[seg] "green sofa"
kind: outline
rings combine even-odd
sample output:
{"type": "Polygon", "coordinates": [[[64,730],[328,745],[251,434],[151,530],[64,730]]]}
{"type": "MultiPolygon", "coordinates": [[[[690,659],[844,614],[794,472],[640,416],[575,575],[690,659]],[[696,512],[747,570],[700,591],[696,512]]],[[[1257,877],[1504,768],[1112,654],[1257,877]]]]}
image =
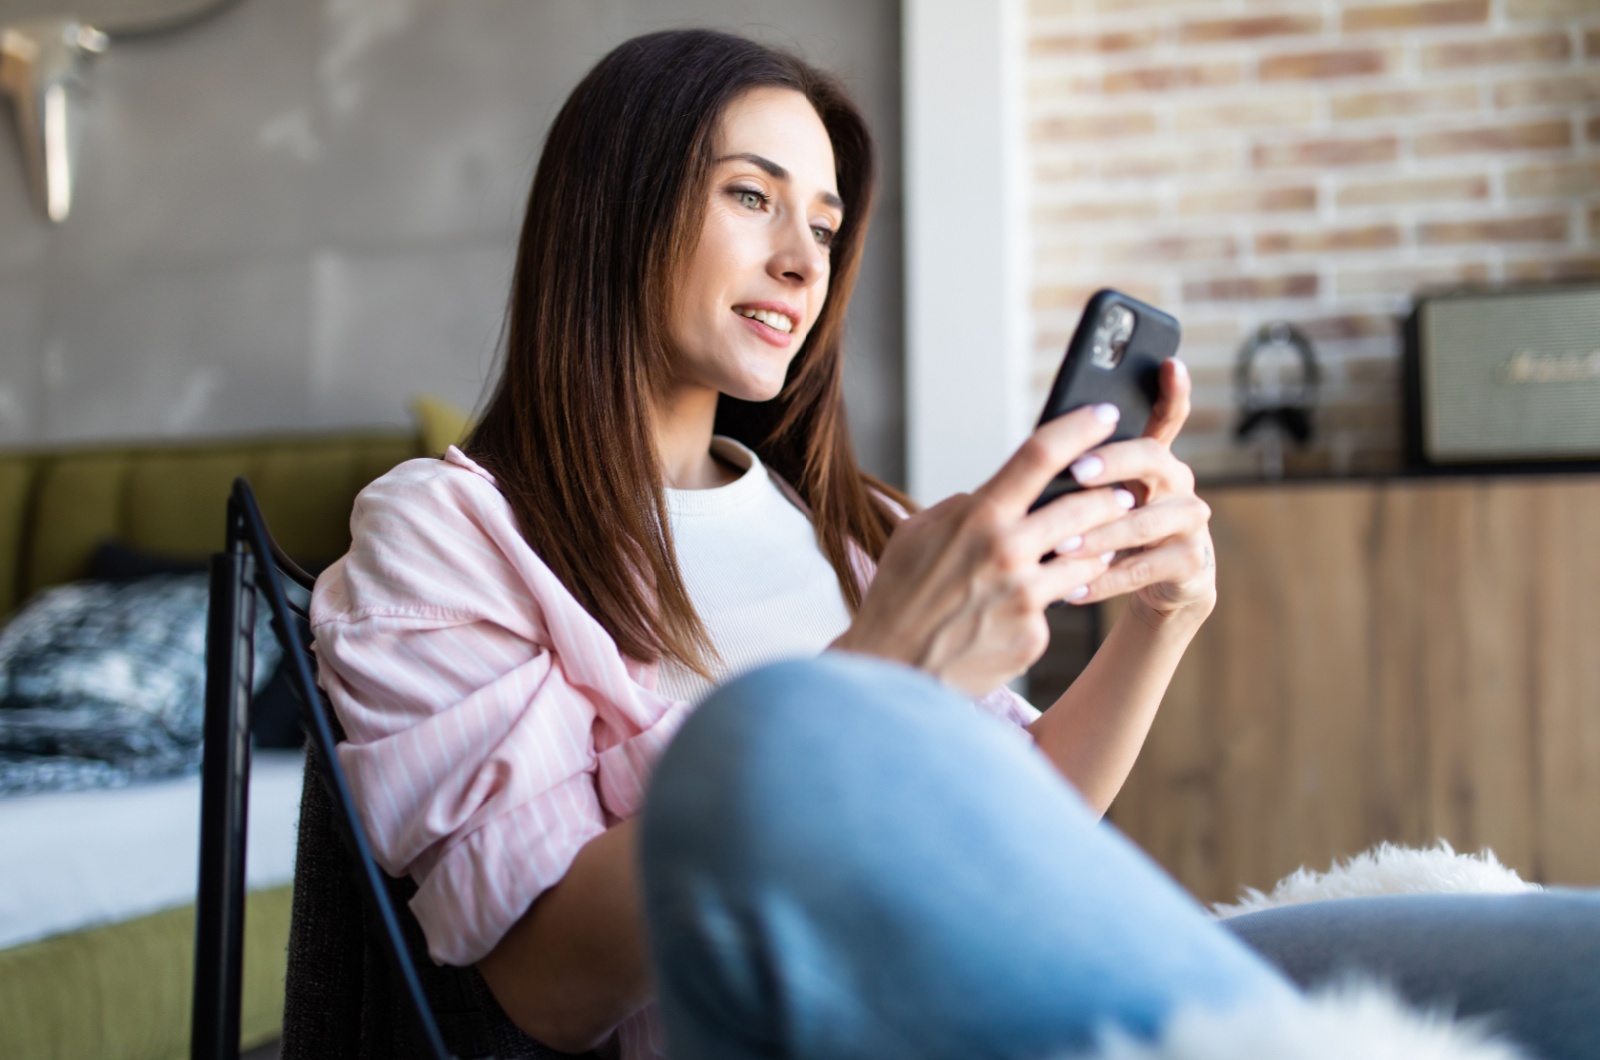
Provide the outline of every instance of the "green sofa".
{"type": "MultiPolygon", "coordinates": [[[[291,556],[310,564],[336,559],[348,546],[348,521],[354,497],[365,484],[403,460],[440,449],[424,416],[424,434],[394,431],[236,441],[192,442],[0,452],[0,618],[11,615],[33,591],[82,577],[98,544],[107,539],[166,556],[203,558],[223,544],[226,496],[236,475],[249,477],[274,536],[291,556]]],[[[174,1060],[188,1055],[194,912],[192,906],[44,939],[0,952],[0,1056],[13,1060],[64,1060],[91,1056],[103,1060],[174,1060]]],[[[247,902],[243,1038],[247,1047],[275,1038],[280,1026],[291,887],[254,892],[247,902]]]]}
{"type": "Polygon", "coordinates": [[[0,616],[7,615],[38,589],[82,577],[98,543],[111,539],[157,554],[203,558],[223,545],[225,500],[234,477],[248,476],[275,537],[290,555],[312,562],[336,558],[348,545],[348,519],[354,496],[367,483],[397,463],[423,453],[423,442],[417,434],[395,432],[253,440],[0,452],[0,616]]]}

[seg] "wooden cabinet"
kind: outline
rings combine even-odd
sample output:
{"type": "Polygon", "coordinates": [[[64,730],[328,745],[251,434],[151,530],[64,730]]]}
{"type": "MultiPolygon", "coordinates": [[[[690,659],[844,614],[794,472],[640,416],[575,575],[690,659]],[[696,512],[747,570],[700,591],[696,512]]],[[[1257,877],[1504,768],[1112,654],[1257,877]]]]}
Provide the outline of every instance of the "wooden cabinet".
{"type": "Polygon", "coordinates": [[[1463,851],[1487,846],[1527,878],[1559,884],[1600,884],[1600,478],[1556,475],[1548,478],[1412,479],[1223,487],[1200,491],[1212,506],[1219,575],[1219,605],[1182,664],[1132,775],[1110,812],[1110,818],[1204,901],[1232,900],[1242,884],[1265,888],[1302,864],[1318,869],[1383,839],[1421,845],[1441,836],[1463,851]]]}

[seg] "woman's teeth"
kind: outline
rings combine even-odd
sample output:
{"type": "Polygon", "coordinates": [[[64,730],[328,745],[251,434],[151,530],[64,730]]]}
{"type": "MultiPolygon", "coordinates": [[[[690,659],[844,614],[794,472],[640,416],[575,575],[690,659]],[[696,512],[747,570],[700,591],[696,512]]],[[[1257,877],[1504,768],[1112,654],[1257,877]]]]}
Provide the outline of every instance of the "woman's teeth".
{"type": "Polygon", "coordinates": [[[789,317],[783,314],[765,310],[735,307],[735,311],[741,315],[758,321],[778,331],[785,333],[792,333],[793,323],[789,317]]]}

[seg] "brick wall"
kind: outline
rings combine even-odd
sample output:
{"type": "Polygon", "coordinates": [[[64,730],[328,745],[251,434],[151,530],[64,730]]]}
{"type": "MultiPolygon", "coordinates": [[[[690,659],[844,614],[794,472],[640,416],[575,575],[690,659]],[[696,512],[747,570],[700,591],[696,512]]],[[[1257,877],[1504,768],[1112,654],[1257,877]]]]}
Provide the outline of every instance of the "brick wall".
{"type": "Polygon", "coordinates": [[[1262,451],[1234,444],[1232,363],[1241,340],[1266,320],[1293,321],[1315,341],[1325,369],[1316,446],[1286,458],[1290,472],[1384,470],[1399,462],[1398,323],[1416,290],[1439,285],[1600,277],[1600,0],[1031,0],[1029,30],[1029,107],[1033,176],[1035,391],[1040,401],[1088,293],[1112,285],[1175,311],[1185,326],[1184,356],[1195,371],[1198,405],[1182,450],[1203,475],[1250,473],[1262,467],[1262,451]]]}

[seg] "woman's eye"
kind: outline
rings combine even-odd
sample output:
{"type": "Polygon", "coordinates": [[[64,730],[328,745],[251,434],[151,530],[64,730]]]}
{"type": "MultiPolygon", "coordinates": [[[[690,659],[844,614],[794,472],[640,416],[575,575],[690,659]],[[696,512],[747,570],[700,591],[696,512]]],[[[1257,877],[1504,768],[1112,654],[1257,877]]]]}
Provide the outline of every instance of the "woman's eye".
{"type": "Polygon", "coordinates": [[[737,202],[749,209],[759,209],[765,205],[766,196],[759,192],[746,189],[735,189],[733,194],[737,202]]]}
{"type": "Polygon", "coordinates": [[[816,241],[823,247],[831,247],[835,234],[833,230],[825,226],[812,226],[811,230],[816,241]]]}

